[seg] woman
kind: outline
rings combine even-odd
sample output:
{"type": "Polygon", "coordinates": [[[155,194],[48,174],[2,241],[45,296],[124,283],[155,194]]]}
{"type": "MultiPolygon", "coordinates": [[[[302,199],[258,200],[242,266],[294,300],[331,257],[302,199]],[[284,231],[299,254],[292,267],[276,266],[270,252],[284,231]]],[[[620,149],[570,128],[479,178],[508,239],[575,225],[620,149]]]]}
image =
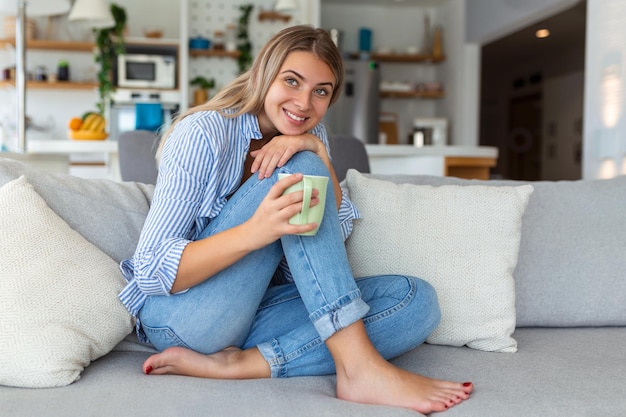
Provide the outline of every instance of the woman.
{"type": "MultiPolygon", "coordinates": [[[[469,397],[473,384],[434,380],[404,371],[385,361],[421,344],[438,323],[440,316],[435,292],[426,282],[412,277],[392,276],[353,279],[344,245],[357,213],[351,202],[343,196],[329,158],[327,134],[321,120],[332,103],[337,100],[344,76],[340,54],[326,32],[303,25],[282,30],[265,45],[250,70],[236,79],[211,100],[182,114],[166,133],[160,149],[159,176],[148,216],[134,257],[121,263],[128,284],[119,297],[137,319],[138,336],[162,352],[147,359],[143,366],[146,374],[176,374],[223,379],[281,377],[337,373],[337,397],[356,402],[401,406],[422,412],[441,411],[469,397]],[[296,235],[314,229],[316,224],[290,225],[287,220],[302,209],[302,192],[282,195],[285,189],[301,180],[302,174],[323,175],[331,177],[320,229],[314,237],[296,235]],[[293,174],[279,181],[277,173],[293,174]]],[[[320,203],[315,190],[311,205],[320,203]]]]}

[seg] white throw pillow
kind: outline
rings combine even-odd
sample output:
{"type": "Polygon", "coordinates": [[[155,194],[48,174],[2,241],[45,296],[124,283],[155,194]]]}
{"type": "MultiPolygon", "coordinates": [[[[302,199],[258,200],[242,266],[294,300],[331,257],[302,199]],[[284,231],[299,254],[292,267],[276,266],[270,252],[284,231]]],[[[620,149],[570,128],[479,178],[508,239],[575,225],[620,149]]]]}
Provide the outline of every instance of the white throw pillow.
{"type": "Polygon", "coordinates": [[[117,263],[73,230],[57,215],[53,212],[23,176],[0,187],[0,332],[0,384],[21,387],[50,387],[67,385],[79,379],[82,371],[90,362],[106,354],[133,329],[133,319],[117,297],[125,283],[117,263]]]}
{"type": "Polygon", "coordinates": [[[350,169],[346,183],[350,197],[362,215],[362,219],[355,220],[353,232],[347,241],[347,252],[354,273],[356,277],[384,274],[401,274],[414,276],[424,279],[434,287],[438,295],[442,316],[441,322],[426,341],[432,344],[464,346],[487,351],[516,352],[518,343],[511,337],[515,327],[515,289],[512,274],[516,266],[521,234],[521,219],[533,189],[530,185],[507,187],[445,185],[437,187],[426,185],[400,184],[369,178],[350,169]]]}

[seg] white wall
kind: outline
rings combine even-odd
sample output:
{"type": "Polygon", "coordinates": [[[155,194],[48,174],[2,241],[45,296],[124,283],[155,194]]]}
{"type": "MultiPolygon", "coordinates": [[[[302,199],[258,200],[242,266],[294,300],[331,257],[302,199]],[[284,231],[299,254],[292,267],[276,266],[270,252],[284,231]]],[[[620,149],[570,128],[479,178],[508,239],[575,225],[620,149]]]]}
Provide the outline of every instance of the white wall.
{"type": "Polygon", "coordinates": [[[441,23],[445,29],[444,33],[447,59],[438,69],[438,75],[440,79],[445,80],[446,97],[437,102],[436,109],[437,116],[448,118],[450,123],[450,136],[449,143],[454,145],[475,146],[479,144],[478,133],[480,85],[480,45],[465,42],[465,34],[467,1],[459,0],[454,0],[442,3],[437,12],[441,23]]]}
{"type": "Polygon", "coordinates": [[[626,174],[626,85],[626,3],[622,0],[587,0],[587,46],[585,83],[583,178],[608,178],[626,174]]]}

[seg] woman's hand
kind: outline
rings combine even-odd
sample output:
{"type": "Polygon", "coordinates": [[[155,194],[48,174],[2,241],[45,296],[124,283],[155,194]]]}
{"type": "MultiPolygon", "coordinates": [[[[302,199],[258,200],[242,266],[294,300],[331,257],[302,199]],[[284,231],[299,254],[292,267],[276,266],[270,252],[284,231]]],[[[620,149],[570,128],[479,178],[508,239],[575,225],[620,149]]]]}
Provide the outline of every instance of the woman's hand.
{"type": "MultiPolygon", "coordinates": [[[[303,192],[295,192],[282,196],[283,192],[290,186],[302,180],[302,174],[294,174],[280,180],[274,185],[252,215],[250,219],[239,225],[206,238],[190,242],[183,251],[174,283],[171,292],[175,293],[193,287],[238,261],[252,251],[259,249],[277,240],[283,235],[308,232],[314,230],[316,226],[314,223],[305,225],[289,225],[289,219],[301,210],[303,201],[303,192]]],[[[318,191],[313,190],[311,200],[311,206],[319,204],[318,191]]]]}
{"type": "Polygon", "coordinates": [[[260,149],[250,153],[254,160],[250,169],[253,174],[258,172],[259,179],[270,177],[276,168],[284,166],[295,153],[302,151],[311,151],[317,154],[323,160],[328,160],[326,149],[322,141],[314,135],[309,133],[295,136],[280,135],[275,137],[260,149]]]}
{"type": "MultiPolygon", "coordinates": [[[[302,210],[304,194],[302,191],[298,192],[294,192],[284,195],[283,194],[286,189],[302,180],[303,174],[297,173],[284,178],[280,180],[272,187],[251,218],[246,222],[246,226],[249,226],[249,236],[254,247],[259,248],[263,247],[275,241],[284,235],[303,233],[311,231],[315,229],[317,225],[314,223],[303,225],[295,225],[289,224],[289,219],[302,210]]],[[[311,207],[319,204],[318,190],[314,189],[312,193],[311,198],[311,207]]]]}

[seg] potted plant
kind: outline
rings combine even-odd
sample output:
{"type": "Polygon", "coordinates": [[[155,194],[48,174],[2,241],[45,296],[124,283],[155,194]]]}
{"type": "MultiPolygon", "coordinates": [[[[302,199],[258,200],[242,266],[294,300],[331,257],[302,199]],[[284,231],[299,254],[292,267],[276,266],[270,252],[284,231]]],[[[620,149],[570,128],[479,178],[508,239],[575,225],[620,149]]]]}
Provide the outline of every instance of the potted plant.
{"type": "Polygon", "coordinates": [[[95,62],[99,65],[99,70],[97,74],[98,90],[100,99],[96,105],[98,111],[101,115],[105,115],[105,110],[111,99],[111,95],[115,90],[113,83],[112,74],[113,62],[117,54],[124,53],[125,41],[124,34],[127,18],[125,8],[112,3],[110,7],[115,23],[113,27],[97,29],[93,29],[95,40],[96,51],[94,57],[95,62]]]}
{"type": "Polygon", "coordinates": [[[69,81],[69,65],[68,61],[64,60],[60,60],[58,63],[57,68],[57,80],[60,81],[69,81]]]}
{"type": "Polygon", "coordinates": [[[197,76],[190,81],[190,84],[198,88],[194,91],[194,106],[204,103],[208,100],[209,96],[209,90],[215,87],[215,80],[212,78],[208,79],[202,76],[197,76]]]}
{"type": "Polygon", "coordinates": [[[249,18],[254,6],[251,3],[246,5],[241,5],[240,7],[241,14],[238,21],[237,34],[238,41],[237,46],[237,50],[239,51],[239,55],[237,61],[240,75],[248,69],[253,60],[252,53],[252,45],[249,38],[249,18]]]}

